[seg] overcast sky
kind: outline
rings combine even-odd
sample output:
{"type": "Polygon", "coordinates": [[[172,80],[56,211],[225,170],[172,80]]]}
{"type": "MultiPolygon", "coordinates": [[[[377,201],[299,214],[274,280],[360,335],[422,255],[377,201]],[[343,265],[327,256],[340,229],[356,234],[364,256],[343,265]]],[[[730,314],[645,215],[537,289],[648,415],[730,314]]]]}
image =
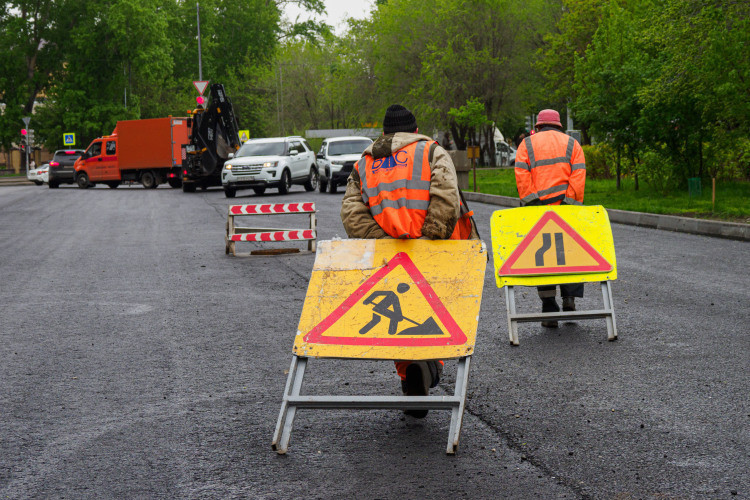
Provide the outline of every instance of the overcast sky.
{"type": "MultiPolygon", "coordinates": [[[[341,34],[347,28],[342,22],[348,17],[354,17],[360,19],[367,17],[374,3],[374,0],[324,0],[328,16],[324,19],[328,24],[333,26],[336,33],[341,34]]],[[[305,20],[311,17],[309,14],[303,13],[296,6],[287,6],[284,13],[291,21],[298,15],[300,15],[300,20],[305,20]]]]}

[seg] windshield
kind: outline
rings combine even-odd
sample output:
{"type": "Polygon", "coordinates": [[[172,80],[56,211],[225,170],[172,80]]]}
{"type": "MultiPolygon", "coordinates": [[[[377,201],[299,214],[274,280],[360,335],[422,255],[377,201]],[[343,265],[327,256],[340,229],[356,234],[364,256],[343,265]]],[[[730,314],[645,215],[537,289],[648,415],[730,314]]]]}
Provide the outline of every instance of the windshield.
{"type": "Polygon", "coordinates": [[[341,141],[331,142],[328,147],[328,155],[331,156],[354,154],[361,154],[370,145],[372,141],[366,140],[352,140],[350,141],[341,141]]]}
{"type": "Polygon", "coordinates": [[[71,158],[76,159],[82,155],[84,151],[76,150],[66,150],[64,151],[57,151],[54,155],[53,160],[58,161],[62,159],[71,158]]]}
{"type": "Polygon", "coordinates": [[[235,157],[258,156],[280,156],[284,154],[285,142],[246,142],[239,150],[235,157]]]}

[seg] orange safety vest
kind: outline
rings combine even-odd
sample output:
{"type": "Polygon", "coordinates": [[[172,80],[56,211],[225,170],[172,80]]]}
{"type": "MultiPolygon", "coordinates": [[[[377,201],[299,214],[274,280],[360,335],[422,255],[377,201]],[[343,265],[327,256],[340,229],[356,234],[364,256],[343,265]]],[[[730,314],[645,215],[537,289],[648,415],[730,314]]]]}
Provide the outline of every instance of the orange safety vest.
{"type": "MultiPolygon", "coordinates": [[[[376,159],[369,155],[364,155],[357,163],[363,201],[369,207],[374,219],[386,233],[395,238],[406,239],[422,237],[422,229],[430,200],[430,187],[431,171],[429,153],[431,145],[436,141],[421,140],[410,144],[386,157],[376,159]]],[[[472,227],[471,217],[473,214],[461,203],[461,215],[452,234],[449,239],[469,239],[472,227]]]]}
{"type": "Polygon", "coordinates": [[[522,205],[557,205],[561,204],[582,205],[584,193],[586,171],[584,154],[580,145],[574,138],[558,131],[544,130],[524,139],[519,146],[516,157],[515,170],[517,186],[522,205]]]}

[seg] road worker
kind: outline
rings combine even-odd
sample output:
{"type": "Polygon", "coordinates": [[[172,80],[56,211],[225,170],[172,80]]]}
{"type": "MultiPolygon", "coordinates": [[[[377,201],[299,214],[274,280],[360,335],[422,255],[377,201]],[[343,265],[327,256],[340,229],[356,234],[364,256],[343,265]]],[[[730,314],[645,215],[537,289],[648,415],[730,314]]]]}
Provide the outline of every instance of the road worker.
{"type": "MultiPolygon", "coordinates": [[[[537,115],[536,133],[524,139],[518,147],[515,162],[515,175],[521,206],[548,205],[583,205],[586,171],[584,153],[578,141],[564,133],[558,112],[551,109],[544,109],[537,115]]],[[[560,285],[563,311],[575,311],[575,297],[583,297],[583,283],[560,285]]],[[[542,301],[542,312],[558,312],[560,309],[556,301],[556,285],[538,286],[538,295],[542,301]]],[[[557,321],[543,321],[542,326],[554,328],[558,326],[557,321]]]]}
{"type": "MultiPolygon", "coordinates": [[[[475,224],[459,191],[456,172],[452,160],[443,147],[429,137],[419,134],[415,116],[406,108],[400,105],[391,105],[386,112],[383,124],[383,135],[365,150],[348,179],[347,189],[342,202],[341,217],[348,236],[352,238],[375,239],[395,238],[406,239],[479,239],[475,224]]],[[[402,391],[409,396],[426,396],[438,384],[443,366],[442,360],[425,361],[396,361],[396,368],[402,382],[402,391]]],[[[428,410],[407,410],[405,414],[418,418],[426,416],[428,410]]],[[[375,306],[372,324],[365,325],[362,333],[380,320],[375,306]]],[[[400,311],[392,307],[391,316],[395,318],[400,311]]],[[[379,300],[396,300],[389,296],[379,300]]],[[[396,326],[389,326],[389,333],[396,326]]]]}

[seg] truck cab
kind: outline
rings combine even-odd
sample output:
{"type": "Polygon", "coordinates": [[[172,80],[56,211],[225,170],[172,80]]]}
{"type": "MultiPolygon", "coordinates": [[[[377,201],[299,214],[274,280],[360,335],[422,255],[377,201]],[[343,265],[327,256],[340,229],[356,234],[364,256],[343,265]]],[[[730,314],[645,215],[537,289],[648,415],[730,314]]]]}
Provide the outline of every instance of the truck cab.
{"type": "Polygon", "coordinates": [[[106,183],[110,188],[115,188],[119,185],[121,181],[117,158],[117,135],[112,135],[103,137],[93,140],[83,155],[77,160],[75,165],[76,175],[76,181],[79,187],[84,189],[93,186],[98,182],[106,183]]]}

